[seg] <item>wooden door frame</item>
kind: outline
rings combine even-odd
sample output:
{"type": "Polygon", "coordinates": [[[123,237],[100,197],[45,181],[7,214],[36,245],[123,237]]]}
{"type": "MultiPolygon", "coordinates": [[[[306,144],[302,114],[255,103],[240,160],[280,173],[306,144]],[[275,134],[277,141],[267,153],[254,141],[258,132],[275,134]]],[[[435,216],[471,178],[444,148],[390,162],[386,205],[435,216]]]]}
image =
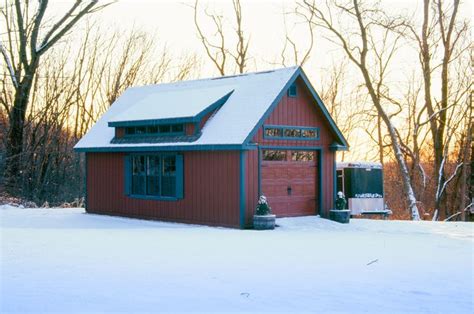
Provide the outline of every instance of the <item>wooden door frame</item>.
{"type": "MultiPolygon", "coordinates": [[[[323,171],[323,153],[324,151],[322,147],[318,146],[310,147],[312,146],[291,146],[269,145],[259,145],[258,148],[258,195],[260,196],[262,191],[261,186],[262,177],[261,173],[262,161],[262,149],[293,150],[317,151],[318,158],[317,162],[318,172],[317,178],[316,178],[318,186],[318,207],[319,215],[321,215],[323,208],[322,209],[323,203],[323,189],[322,185],[323,171]]],[[[316,215],[316,208],[315,213],[316,215]]]]}

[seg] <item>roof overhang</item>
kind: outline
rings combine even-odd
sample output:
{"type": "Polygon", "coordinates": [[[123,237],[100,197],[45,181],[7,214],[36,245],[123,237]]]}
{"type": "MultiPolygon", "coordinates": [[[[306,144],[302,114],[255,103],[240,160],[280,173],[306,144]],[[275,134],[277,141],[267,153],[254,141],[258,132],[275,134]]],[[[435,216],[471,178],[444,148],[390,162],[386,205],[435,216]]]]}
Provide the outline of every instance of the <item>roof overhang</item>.
{"type": "Polygon", "coordinates": [[[339,144],[340,143],[332,143],[329,147],[330,150],[333,151],[347,151],[349,150],[347,146],[339,144]]]}
{"type": "Polygon", "coordinates": [[[103,147],[88,147],[74,148],[74,152],[84,152],[88,153],[95,152],[147,152],[170,151],[213,151],[234,150],[238,151],[247,150],[253,150],[257,149],[257,145],[228,144],[206,145],[181,145],[177,145],[159,146],[148,145],[150,146],[143,145],[139,146],[125,146],[103,147]]]}

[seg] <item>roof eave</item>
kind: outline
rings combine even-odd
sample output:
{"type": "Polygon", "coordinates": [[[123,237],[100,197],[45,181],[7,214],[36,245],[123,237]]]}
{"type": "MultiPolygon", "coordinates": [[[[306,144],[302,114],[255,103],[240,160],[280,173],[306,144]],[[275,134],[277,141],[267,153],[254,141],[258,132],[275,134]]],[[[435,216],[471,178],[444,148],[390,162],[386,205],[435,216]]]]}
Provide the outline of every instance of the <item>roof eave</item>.
{"type": "Polygon", "coordinates": [[[332,151],[349,151],[349,147],[344,145],[342,145],[338,143],[334,143],[330,145],[329,148],[332,151]]]}
{"type": "Polygon", "coordinates": [[[170,151],[207,151],[238,150],[236,151],[245,150],[253,150],[257,148],[257,146],[252,144],[248,145],[236,144],[197,144],[195,145],[180,145],[158,146],[118,146],[96,147],[75,147],[74,151],[78,153],[109,152],[147,152],[170,151]]]}

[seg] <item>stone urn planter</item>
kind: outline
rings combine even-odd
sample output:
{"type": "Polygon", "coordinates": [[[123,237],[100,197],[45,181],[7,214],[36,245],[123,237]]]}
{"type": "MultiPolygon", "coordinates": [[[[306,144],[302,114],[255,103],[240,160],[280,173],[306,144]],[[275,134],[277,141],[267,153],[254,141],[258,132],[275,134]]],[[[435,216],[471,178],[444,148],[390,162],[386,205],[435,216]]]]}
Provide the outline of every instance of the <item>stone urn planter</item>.
{"type": "Polygon", "coordinates": [[[259,199],[257,206],[256,211],[253,218],[253,225],[254,229],[259,230],[270,230],[275,228],[276,215],[271,214],[271,209],[268,204],[266,197],[262,195],[259,199]]]}
{"type": "Polygon", "coordinates": [[[335,202],[336,209],[331,209],[330,212],[330,220],[332,220],[341,223],[349,223],[350,219],[350,211],[349,209],[345,209],[346,205],[347,202],[346,202],[344,194],[342,192],[338,192],[337,194],[337,198],[335,202]]]}
{"type": "Polygon", "coordinates": [[[350,219],[350,210],[348,209],[340,210],[336,209],[332,209],[331,211],[330,209],[330,220],[332,220],[341,223],[349,223],[350,219]]]}

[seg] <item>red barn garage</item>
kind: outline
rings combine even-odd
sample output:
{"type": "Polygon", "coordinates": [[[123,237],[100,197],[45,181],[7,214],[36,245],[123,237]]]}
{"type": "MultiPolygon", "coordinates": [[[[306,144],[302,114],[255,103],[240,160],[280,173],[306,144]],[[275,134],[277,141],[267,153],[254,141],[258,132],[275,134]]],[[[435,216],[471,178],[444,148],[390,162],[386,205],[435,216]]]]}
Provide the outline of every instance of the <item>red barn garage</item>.
{"type": "Polygon", "coordinates": [[[274,213],[278,216],[320,215],[327,218],[335,196],[335,154],[337,150],[347,149],[348,145],[301,68],[293,67],[278,70],[199,80],[130,88],[119,98],[74,148],[80,152],[86,152],[86,211],[93,213],[243,228],[251,227],[253,214],[259,194],[266,195],[274,213]]]}

